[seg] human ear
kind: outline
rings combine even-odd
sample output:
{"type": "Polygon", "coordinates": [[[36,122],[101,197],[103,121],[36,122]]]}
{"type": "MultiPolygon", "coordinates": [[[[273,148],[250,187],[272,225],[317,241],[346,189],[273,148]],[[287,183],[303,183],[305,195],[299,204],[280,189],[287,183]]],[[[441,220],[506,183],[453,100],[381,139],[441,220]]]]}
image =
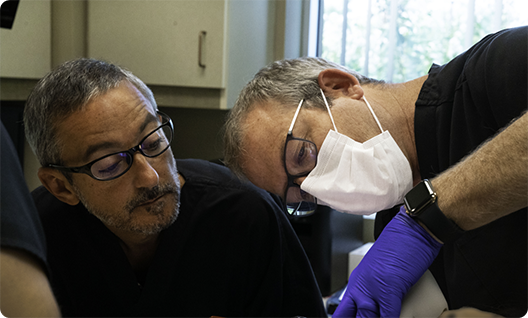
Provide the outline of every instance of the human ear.
{"type": "Polygon", "coordinates": [[[47,167],[41,167],[38,171],[38,176],[41,182],[47,190],[57,198],[62,201],[70,205],[76,205],[79,203],[79,199],[70,183],[63,174],[59,171],[55,169],[47,167]]]}
{"type": "Polygon", "coordinates": [[[356,77],[346,72],[336,69],[327,69],[320,72],[318,77],[318,81],[319,85],[324,92],[326,94],[334,98],[345,96],[358,100],[363,97],[363,90],[356,77]]]}

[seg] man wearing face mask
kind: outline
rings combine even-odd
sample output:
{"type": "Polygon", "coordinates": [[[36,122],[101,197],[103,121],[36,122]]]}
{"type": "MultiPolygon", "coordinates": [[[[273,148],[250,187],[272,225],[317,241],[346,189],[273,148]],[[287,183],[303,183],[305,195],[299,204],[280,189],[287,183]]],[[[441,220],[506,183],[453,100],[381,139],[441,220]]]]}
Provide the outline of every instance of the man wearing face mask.
{"type": "Polygon", "coordinates": [[[258,186],[282,196],[285,211],[292,217],[314,214],[317,204],[323,204],[345,213],[370,214],[384,210],[376,216],[377,241],[350,277],[347,291],[334,316],[394,317],[399,315],[403,297],[426,270],[430,269],[442,290],[450,308],[472,307],[506,316],[524,316],[527,308],[527,224],[528,178],[527,51],[528,27],[504,30],[488,36],[444,66],[432,65],[428,75],[401,84],[389,84],[368,78],[322,59],[304,58],[276,62],[258,72],[242,91],[226,122],[225,145],[225,161],[232,169],[258,186]]]}

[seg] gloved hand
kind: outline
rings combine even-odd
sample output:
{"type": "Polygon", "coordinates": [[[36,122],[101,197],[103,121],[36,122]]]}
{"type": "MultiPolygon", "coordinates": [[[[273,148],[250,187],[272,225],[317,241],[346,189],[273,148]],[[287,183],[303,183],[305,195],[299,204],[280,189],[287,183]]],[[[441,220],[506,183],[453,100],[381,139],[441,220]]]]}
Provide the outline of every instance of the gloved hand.
{"type": "Polygon", "coordinates": [[[411,287],[416,283],[425,272],[438,254],[442,244],[438,242],[421,226],[404,212],[406,207],[402,207],[399,212],[387,226],[356,268],[351,274],[345,294],[332,317],[399,317],[403,298],[411,287]]]}

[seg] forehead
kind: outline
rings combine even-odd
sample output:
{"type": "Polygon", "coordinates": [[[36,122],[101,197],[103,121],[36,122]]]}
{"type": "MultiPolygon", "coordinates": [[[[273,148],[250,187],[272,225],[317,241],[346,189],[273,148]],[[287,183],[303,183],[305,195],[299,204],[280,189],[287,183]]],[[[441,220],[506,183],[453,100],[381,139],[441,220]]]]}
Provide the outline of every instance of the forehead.
{"type": "Polygon", "coordinates": [[[65,161],[69,160],[86,161],[86,150],[94,149],[105,154],[111,150],[120,151],[130,143],[134,143],[137,138],[139,131],[147,125],[149,120],[156,118],[154,108],[147,99],[129,82],[124,81],[116,88],[110,90],[104,94],[95,98],[88,103],[84,109],[71,115],[57,124],[57,137],[63,147],[62,156],[65,161]]]}
{"type": "Polygon", "coordinates": [[[270,192],[282,195],[285,187],[285,183],[287,179],[283,164],[283,149],[288,129],[292,119],[295,109],[291,109],[291,117],[289,112],[278,111],[278,107],[273,107],[274,101],[255,105],[254,109],[247,114],[243,122],[243,143],[244,151],[241,158],[242,168],[247,178],[256,185],[270,192]]]}

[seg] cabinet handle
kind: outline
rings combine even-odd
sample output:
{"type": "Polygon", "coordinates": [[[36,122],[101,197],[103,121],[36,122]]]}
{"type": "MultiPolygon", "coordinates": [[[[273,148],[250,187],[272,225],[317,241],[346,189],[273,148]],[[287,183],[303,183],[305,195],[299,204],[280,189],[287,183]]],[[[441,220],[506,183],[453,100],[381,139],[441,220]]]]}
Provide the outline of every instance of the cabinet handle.
{"type": "Polygon", "coordinates": [[[203,68],[207,67],[206,66],[202,61],[202,47],[204,44],[205,39],[206,31],[201,31],[199,35],[199,39],[198,58],[198,65],[203,68]]]}

